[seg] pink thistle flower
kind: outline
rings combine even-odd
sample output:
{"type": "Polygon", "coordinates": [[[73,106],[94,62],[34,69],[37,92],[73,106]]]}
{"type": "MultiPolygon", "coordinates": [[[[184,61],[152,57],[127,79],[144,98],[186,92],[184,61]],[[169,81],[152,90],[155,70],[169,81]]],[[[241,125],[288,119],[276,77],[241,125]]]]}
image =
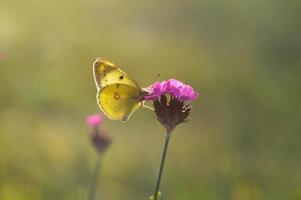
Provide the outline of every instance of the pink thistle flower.
{"type": "Polygon", "coordinates": [[[170,79],[162,82],[157,82],[145,89],[144,100],[152,100],[156,117],[160,124],[166,129],[166,133],[164,146],[162,154],[160,166],[154,194],[150,199],[157,200],[160,195],[159,192],[160,183],[164,166],[165,159],[168,146],[171,134],[175,127],[180,124],[187,121],[187,119],[191,111],[190,101],[197,99],[199,94],[189,85],[187,85],[180,81],[174,79],[170,79]]]}
{"type": "Polygon", "coordinates": [[[98,114],[93,114],[95,115],[90,115],[86,117],[86,124],[93,127],[97,126],[101,124],[103,120],[102,116],[98,114]]]}
{"type": "Polygon", "coordinates": [[[147,93],[144,98],[146,100],[152,100],[155,109],[155,113],[158,121],[160,122],[162,126],[166,128],[166,129],[169,134],[177,125],[186,121],[191,111],[191,107],[189,103],[184,103],[187,101],[191,101],[197,99],[199,95],[190,85],[187,85],[180,81],[174,79],[170,79],[162,82],[157,82],[145,89],[147,93]],[[171,98],[167,98],[168,95],[171,98]]]}

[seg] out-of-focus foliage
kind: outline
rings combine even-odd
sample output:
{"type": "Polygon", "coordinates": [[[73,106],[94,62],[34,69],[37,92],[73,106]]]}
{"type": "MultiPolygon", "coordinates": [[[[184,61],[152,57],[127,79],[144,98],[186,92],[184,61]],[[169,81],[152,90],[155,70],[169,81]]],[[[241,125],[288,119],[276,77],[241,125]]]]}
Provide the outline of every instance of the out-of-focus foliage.
{"type": "MultiPolygon", "coordinates": [[[[206,0],[170,1],[109,0],[105,1],[94,0],[74,1],[2,0],[0,8],[0,200],[51,200],[55,199],[74,200],[85,199],[91,172],[96,156],[88,140],[84,119],[87,114],[98,112],[95,96],[96,90],[92,76],[92,62],[99,56],[107,57],[118,64],[144,87],[157,80],[158,73],[161,79],[176,78],[194,86],[200,93],[199,99],[193,103],[193,110],[189,122],[176,128],[172,137],[162,184],[162,198],[176,200],[220,199],[247,200],[264,200],[301,199],[301,150],[300,146],[301,120],[301,46],[300,1],[292,0],[283,1],[254,0],[242,1],[236,0],[228,1],[206,0]]],[[[145,109],[135,113],[127,123],[105,120],[102,127],[112,136],[114,141],[104,158],[99,189],[99,198],[106,200],[136,200],[147,199],[153,191],[165,130],[155,120],[152,111],[145,109]]]]}

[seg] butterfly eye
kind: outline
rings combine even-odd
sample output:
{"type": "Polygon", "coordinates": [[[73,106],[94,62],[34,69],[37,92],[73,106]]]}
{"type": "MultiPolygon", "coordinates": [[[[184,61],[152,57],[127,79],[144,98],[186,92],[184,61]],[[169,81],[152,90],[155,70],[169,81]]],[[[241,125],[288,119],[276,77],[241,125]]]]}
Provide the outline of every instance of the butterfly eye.
{"type": "Polygon", "coordinates": [[[125,77],[122,75],[118,78],[121,80],[125,77]]]}

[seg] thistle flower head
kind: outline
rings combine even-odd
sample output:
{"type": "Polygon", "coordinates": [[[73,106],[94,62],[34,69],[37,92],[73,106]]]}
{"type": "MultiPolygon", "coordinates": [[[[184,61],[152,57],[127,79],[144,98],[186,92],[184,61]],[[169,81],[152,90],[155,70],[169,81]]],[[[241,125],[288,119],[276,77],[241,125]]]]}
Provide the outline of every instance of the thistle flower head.
{"type": "Polygon", "coordinates": [[[199,95],[192,87],[174,79],[171,79],[166,81],[161,82],[157,82],[145,89],[149,93],[145,96],[145,100],[152,100],[155,109],[155,113],[158,121],[160,122],[162,126],[166,128],[167,132],[170,133],[177,125],[186,121],[191,111],[191,107],[188,101],[196,100],[199,95]]]}
{"type": "Polygon", "coordinates": [[[93,115],[90,115],[86,117],[86,124],[92,128],[90,135],[91,142],[92,144],[95,148],[98,153],[103,153],[108,147],[111,143],[111,138],[103,131],[99,129],[99,125],[102,123],[103,119],[103,118],[101,115],[97,114],[93,115]]]}
{"type": "Polygon", "coordinates": [[[175,98],[176,98],[181,101],[191,101],[197,99],[197,98],[199,94],[195,91],[193,89],[191,86],[184,84],[184,83],[174,79],[169,79],[169,80],[161,82],[157,82],[146,88],[146,91],[148,91],[148,95],[144,97],[147,100],[153,100],[157,99],[162,95],[169,94],[175,98]]]}

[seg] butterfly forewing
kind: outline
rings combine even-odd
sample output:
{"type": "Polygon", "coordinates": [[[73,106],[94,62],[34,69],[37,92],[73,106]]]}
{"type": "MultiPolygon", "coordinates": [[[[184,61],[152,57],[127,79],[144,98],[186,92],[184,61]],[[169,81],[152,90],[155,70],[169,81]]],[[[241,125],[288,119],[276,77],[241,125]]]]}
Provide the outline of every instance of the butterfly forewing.
{"type": "Polygon", "coordinates": [[[141,89],[135,80],[132,79],[123,71],[112,62],[106,59],[101,58],[97,58],[93,65],[93,70],[95,82],[98,89],[100,89],[108,85],[117,83],[121,84],[125,84],[141,90],[141,89]]]}

